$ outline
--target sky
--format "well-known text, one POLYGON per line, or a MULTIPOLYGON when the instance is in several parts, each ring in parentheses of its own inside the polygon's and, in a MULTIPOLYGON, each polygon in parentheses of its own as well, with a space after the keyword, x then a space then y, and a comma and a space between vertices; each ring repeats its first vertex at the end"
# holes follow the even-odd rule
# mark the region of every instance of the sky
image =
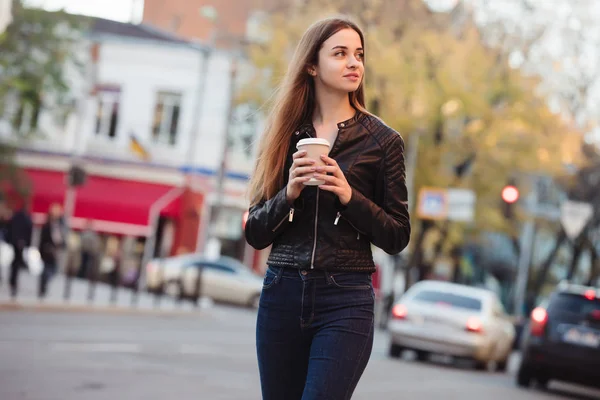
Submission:
POLYGON ((143 1, 139 0, 27 0, 27 4, 37 7, 42 7, 49 10, 57 10, 63 8, 69 13, 93 16, 127 22, 131 21, 133 12, 135 16, 136 20, 141 16, 141 11, 143 7, 143 1))

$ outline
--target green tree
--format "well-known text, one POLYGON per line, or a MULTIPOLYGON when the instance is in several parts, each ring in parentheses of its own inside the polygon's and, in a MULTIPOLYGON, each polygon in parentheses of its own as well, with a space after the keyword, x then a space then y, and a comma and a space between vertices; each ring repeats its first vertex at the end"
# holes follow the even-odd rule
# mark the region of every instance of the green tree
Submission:
POLYGON ((80 65, 76 57, 76 46, 82 38, 82 30, 88 21, 84 18, 76 17, 63 12, 49 12, 39 9, 25 7, 21 1, 13 1, 13 21, 4 33, 0 34, 0 124, 0 128, 8 130, 8 140, 0 141, 0 193, 7 188, 5 182, 9 181, 19 191, 27 190, 17 178, 16 166, 14 162, 14 148, 29 135, 42 133, 37 124, 38 115, 42 107, 65 116, 72 111, 72 105, 66 100, 69 89, 66 67, 71 66, 76 68, 80 65))

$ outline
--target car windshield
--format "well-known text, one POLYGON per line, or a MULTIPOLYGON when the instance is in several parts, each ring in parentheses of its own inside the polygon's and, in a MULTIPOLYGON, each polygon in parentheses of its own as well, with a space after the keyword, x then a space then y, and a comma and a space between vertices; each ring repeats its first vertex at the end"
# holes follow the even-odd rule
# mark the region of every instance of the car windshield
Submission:
POLYGON ((591 300, 581 295, 562 293, 556 296, 550 301, 548 311, 551 313, 556 311, 561 312, 566 312, 581 316, 585 316, 592 313, 600 313, 600 299, 596 298, 591 300))
POLYGON ((482 307, 482 303, 480 299, 465 295, 432 290, 422 290, 415 295, 413 299, 421 302, 432 303, 453 307, 475 311, 481 311, 482 307))

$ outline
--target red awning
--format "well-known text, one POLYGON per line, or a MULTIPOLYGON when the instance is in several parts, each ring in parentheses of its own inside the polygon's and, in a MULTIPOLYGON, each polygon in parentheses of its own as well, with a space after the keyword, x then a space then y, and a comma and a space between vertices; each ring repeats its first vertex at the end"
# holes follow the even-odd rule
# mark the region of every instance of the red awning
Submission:
MULTIPOLYGON (((162 209, 159 214, 172 217, 177 216, 179 211, 179 198, 176 192, 178 188, 172 186, 159 184, 88 175, 85 185, 77 189, 73 223, 73 227, 80 228, 84 226, 86 220, 92 220, 96 230, 133 235, 146 235, 148 231, 150 207, 163 196, 172 191, 173 200, 162 209)), ((63 204, 66 190, 65 172, 27 169, 26 173, 31 182, 32 192, 32 213, 37 214, 46 214, 52 202, 63 204)))

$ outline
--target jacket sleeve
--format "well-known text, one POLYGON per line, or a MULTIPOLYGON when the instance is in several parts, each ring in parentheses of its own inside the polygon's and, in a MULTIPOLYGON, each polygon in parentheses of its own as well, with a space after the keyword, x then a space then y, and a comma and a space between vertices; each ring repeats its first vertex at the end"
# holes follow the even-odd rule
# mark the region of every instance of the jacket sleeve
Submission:
POLYGON ((379 175, 383 181, 379 183, 383 186, 383 198, 380 206, 352 187, 352 198, 345 207, 338 203, 341 208, 340 213, 359 231, 371 238, 372 243, 389 254, 396 254, 402 251, 409 243, 411 230, 408 208, 407 193, 405 178, 404 143, 399 134, 394 134, 384 147, 384 159, 382 164, 383 172, 379 175))
POLYGON ((286 186, 284 186, 274 197, 251 207, 248 216, 245 227, 245 234, 247 242, 253 247, 258 250, 262 250, 272 244, 276 237, 293 221, 294 211, 293 206, 288 203, 286 196, 286 186))

